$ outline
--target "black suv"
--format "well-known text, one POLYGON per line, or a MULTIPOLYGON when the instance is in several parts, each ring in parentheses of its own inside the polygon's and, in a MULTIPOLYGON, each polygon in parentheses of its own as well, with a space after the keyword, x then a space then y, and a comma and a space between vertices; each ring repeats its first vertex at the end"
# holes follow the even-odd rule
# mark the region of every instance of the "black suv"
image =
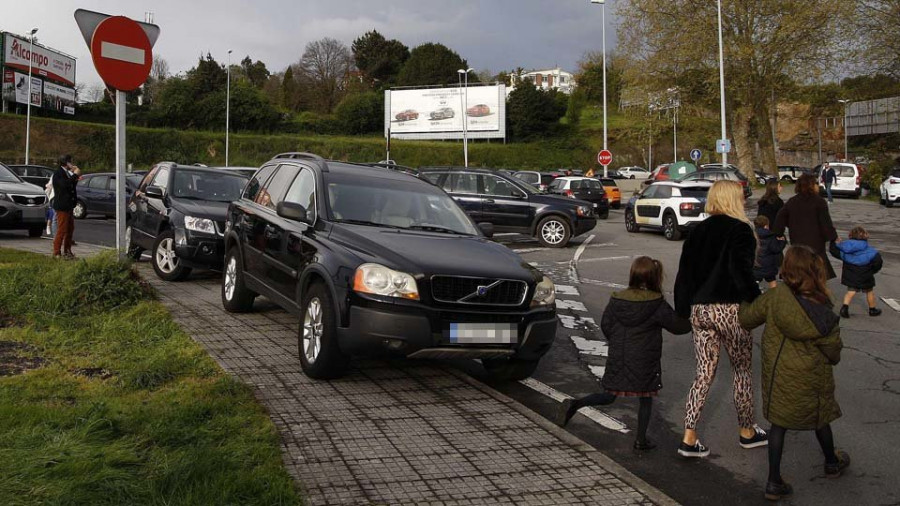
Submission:
POLYGON ((453 197, 476 223, 491 223, 496 232, 520 233, 536 237, 541 244, 548 247, 565 247, 572 237, 591 231, 596 225, 594 206, 588 202, 539 193, 535 187, 515 177, 485 169, 449 168, 421 168, 420 173, 423 178, 442 188, 453 197))
POLYGON ((312 378, 334 378, 343 374, 350 356, 387 353, 416 358, 479 358, 490 373, 499 378, 520 379, 529 376, 552 344, 556 333, 555 290, 552 281, 505 247, 490 241, 445 192, 410 174, 384 167, 331 161, 306 153, 285 153, 264 164, 248 183, 241 198, 229 206, 225 235, 225 263, 221 293, 224 309, 233 312, 249 311, 257 294, 264 296, 300 317, 298 344, 302 370, 312 378))
POLYGON ((224 254, 223 237, 227 209, 230 202, 239 198, 248 178, 242 174, 213 168, 180 165, 170 162, 163 162, 156 165, 146 174, 129 202, 126 235, 126 250, 132 258, 138 258, 144 249, 151 250, 151 263, 157 275, 167 281, 181 280, 188 276, 192 268, 221 269, 224 254))

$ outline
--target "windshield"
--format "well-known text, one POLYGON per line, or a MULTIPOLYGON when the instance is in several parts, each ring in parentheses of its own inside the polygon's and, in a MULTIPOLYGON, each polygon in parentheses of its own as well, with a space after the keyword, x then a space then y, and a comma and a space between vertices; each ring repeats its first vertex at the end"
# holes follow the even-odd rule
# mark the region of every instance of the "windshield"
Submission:
POLYGON ((436 187, 427 184, 389 179, 363 177, 330 173, 325 175, 328 191, 328 207, 334 220, 340 222, 408 229, 416 229, 472 235, 479 235, 478 231, 468 217, 448 195, 436 187))
POLYGON ((515 177, 508 177, 503 180, 506 181, 525 192, 528 194, 537 194, 541 193, 538 188, 526 182, 515 177))
POLYGON ((2 164, 0 164, 0 182, 18 183, 21 182, 20 178, 14 173, 9 168, 2 164))
POLYGON ((239 199, 247 178, 238 174, 233 174, 185 169, 175 170, 173 181, 173 187, 170 192, 171 197, 220 202, 231 202, 239 199))

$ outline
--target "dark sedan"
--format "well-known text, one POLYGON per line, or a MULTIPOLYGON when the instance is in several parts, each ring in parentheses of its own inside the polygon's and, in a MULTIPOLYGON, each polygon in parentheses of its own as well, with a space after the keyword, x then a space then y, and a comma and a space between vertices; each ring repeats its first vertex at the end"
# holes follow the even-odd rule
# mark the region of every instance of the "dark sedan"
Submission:
MULTIPOLYGON (((82 176, 78 183, 76 206, 73 210, 73 216, 78 219, 83 219, 90 214, 101 215, 105 217, 115 217, 116 210, 115 206, 116 174, 111 172, 89 174, 82 176)), ((138 174, 126 174, 126 203, 130 198, 141 182, 143 176, 138 174)))

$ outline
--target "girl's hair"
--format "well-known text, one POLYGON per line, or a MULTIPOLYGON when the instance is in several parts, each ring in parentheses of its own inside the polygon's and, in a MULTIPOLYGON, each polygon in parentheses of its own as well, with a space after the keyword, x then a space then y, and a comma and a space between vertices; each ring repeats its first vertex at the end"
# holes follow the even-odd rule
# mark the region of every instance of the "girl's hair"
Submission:
POLYGON ((781 269, 781 276, 785 283, 794 293, 822 304, 831 305, 830 293, 827 287, 827 281, 826 270, 823 259, 810 248, 804 245, 796 245, 789 247, 785 254, 781 269))
POLYGON ((759 202, 761 203, 764 202, 771 204, 775 202, 780 198, 779 196, 778 189, 780 185, 779 181, 775 179, 771 179, 766 182, 765 189, 765 193, 759 202))
POLYGON ((861 226, 855 226, 850 230, 849 235, 849 239, 864 240, 869 240, 869 234, 865 228, 861 226))
POLYGON ((746 215, 744 207, 744 199, 743 190, 740 184, 736 182, 728 180, 719 180, 713 184, 709 191, 706 206, 706 212, 711 215, 726 215, 744 222, 750 225, 750 221, 746 215))
POLYGON ((820 194, 819 193, 818 183, 815 175, 810 174, 803 174, 798 179, 795 188, 795 193, 798 195, 807 195, 811 196, 820 194))
POLYGON ((629 281, 629 288, 636 289, 645 289, 650 291, 662 293, 662 282, 664 274, 663 267, 660 261, 646 256, 640 256, 634 260, 630 270, 629 281))
POLYGON ((753 221, 754 225, 758 228, 765 228, 771 225, 769 220, 767 216, 763 215, 758 215, 753 221))

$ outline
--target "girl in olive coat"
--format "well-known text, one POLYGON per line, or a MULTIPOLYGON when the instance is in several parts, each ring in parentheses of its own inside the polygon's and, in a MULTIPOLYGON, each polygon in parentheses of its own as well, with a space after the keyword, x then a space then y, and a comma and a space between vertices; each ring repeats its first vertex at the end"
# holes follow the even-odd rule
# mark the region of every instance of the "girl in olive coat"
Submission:
POLYGON ((744 304, 739 313, 739 322, 748 330, 766 324, 762 339, 762 386, 764 415, 772 424, 769 434, 769 473, 765 496, 769 501, 792 495, 792 487, 781 479, 780 466, 786 430, 814 430, 825 457, 825 475, 837 478, 849 464, 849 456, 844 452, 835 452, 830 423, 842 415, 834 394, 833 366, 839 362, 842 345, 838 317, 835 313, 826 286, 826 270, 820 256, 807 246, 792 246, 785 255, 781 275, 784 283, 769 291, 750 304, 744 304))

